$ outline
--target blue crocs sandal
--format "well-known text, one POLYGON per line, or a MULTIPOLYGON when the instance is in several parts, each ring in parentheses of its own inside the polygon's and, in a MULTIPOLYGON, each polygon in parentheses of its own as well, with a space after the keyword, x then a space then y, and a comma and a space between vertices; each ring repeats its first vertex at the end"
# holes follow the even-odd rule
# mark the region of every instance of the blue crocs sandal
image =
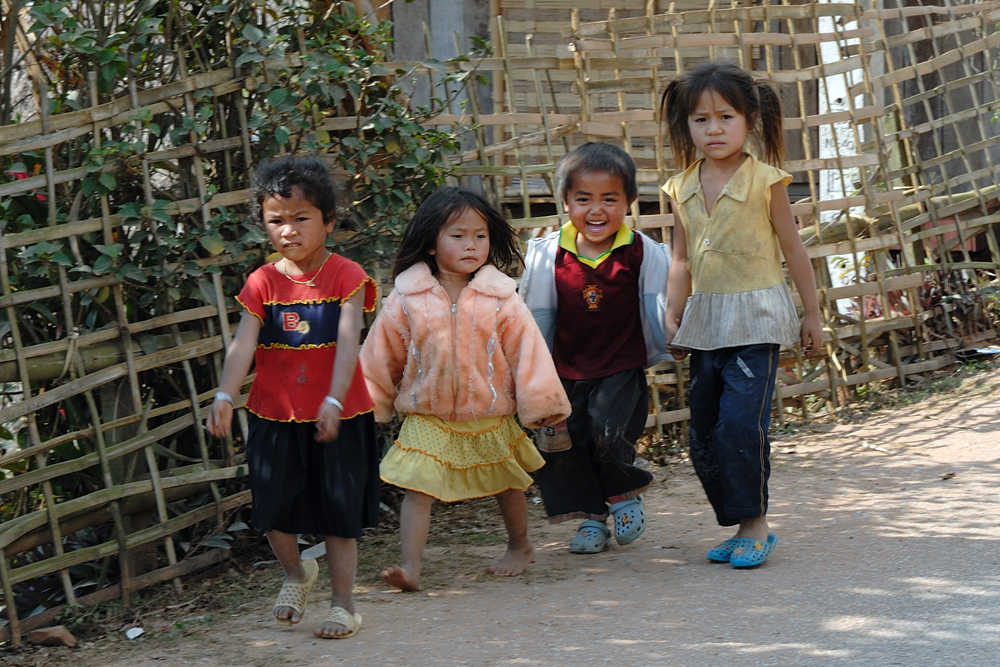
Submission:
POLYGON ((730 564, 735 568, 747 568, 757 566, 765 562, 775 547, 777 542, 777 534, 770 533, 765 542, 748 538, 740 538, 739 542, 733 551, 730 560, 730 564))
POLYGON ((634 541, 643 534, 646 528, 646 521, 641 497, 631 499, 610 505, 609 510, 614 519, 615 531, 615 538, 619 545, 627 545, 634 541))
POLYGON ((708 551, 706 555, 707 559, 713 562, 720 563, 729 563, 733 552, 739 544, 741 538, 734 537, 726 540, 708 551))
POLYGON ((610 536, 610 530, 606 527, 604 523, 596 520, 585 520, 581 524, 576 535, 570 543, 570 549, 571 553, 582 554, 592 554, 602 552, 607 546, 608 539, 610 536))

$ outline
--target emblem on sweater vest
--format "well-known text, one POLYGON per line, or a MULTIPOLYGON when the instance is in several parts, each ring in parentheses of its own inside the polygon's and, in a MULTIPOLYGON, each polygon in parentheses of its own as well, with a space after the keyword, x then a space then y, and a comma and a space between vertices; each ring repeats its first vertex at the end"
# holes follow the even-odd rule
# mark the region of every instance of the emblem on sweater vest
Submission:
POLYGON ((301 320, 298 314, 294 312, 287 312, 282 313, 282 323, 284 331, 295 331, 302 334, 307 334, 311 328, 307 320, 301 320))
POLYGON ((599 303, 603 296, 602 290, 595 285, 587 285, 582 291, 583 296, 585 301, 588 305, 588 310, 595 310, 599 309, 599 303))

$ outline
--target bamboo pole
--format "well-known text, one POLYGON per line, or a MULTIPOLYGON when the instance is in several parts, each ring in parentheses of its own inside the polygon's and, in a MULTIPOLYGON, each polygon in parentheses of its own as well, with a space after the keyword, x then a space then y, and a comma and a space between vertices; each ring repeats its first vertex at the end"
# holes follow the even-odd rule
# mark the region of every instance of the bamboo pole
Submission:
MULTIPOLYGON (((505 100, 508 113, 517 113, 514 92, 514 82, 510 66, 508 36, 503 16, 498 14, 495 18, 499 47, 504 64, 503 74, 504 78, 505 100)), ((519 138, 519 132, 516 124, 512 124, 508 126, 512 138, 515 142, 514 156, 519 172, 519 187, 523 213, 524 217, 531 217, 531 202, 529 197, 524 157, 517 142, 519 138)), ((456 49, 460 52, 457 33, 455 33, 456 49)), ((545 140, 549 140, 547 132, 545 140)))
MULTIPOLYGON (((64 551, 62 536, 55 513, 55 497, 51 483, 47 480, 42 483, 42 487, 52 540, 54 552, 58 558, 64 551)), ((48 181, 47 187, 48 226, 52 227, 58 223, 57 218, 55 185, 51 178, 54 169, 52 147, 47 147, 44 152, 45 172, 48 181)), ((57 270, 60 291, 62 298, 63 314, 67 330, 72 332, 71 336, 75 335, 72 310, 67 289, 67 274, 64 266, 58 265, 57 270)), ((41 76, 36 78, 35 82, 38 90, 43 131, 48 129, 49 122, 49 101, 47 88, 41 76)), ((68 605, 75 604, 76 596, 68 569, 62 568, 58 573, 68 605)), ((40 439, 37 422, 33 414, 29 421, 29 430, 33 444, 37 444, 40 439)), ((38 451, 34 457, 36 466, 43 469, 47 462, 46 453, 38 451)), ((8 320, 13 331, 15 325, 13 321, 8 320)))
MULTIPOLYGON (((532 68, 533 81, 537 97, 545 141, 544 140, 546 163, 555 164, 552 129, 549 123, 546 101, 538 68, 532 68)), ((564 214, 557 182, 552 171, 544 173, 545 179, 549 186, 560 228, 564 221, 564 214)), ((525 35, 525 43, 526 51, 529 57, 534 57, 534 50, 533 35, 525 35)), ((525 217, 529 217, 526 213, 525 217)))
POLYGON ((14 595, 8 562, 8 558, 4 549, 0 547, 0 584, 2 587, 6 604, 8 628, 2 628, 9 631, 9 637, 15 646, 21 645, 21 622, 17 610, 16 599, 14 595))

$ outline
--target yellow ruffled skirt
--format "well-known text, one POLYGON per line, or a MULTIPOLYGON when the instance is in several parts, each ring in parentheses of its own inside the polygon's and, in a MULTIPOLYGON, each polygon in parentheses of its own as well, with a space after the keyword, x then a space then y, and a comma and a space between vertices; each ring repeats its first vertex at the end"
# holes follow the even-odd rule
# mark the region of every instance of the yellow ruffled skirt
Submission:
POLYGON ((543 458, 512 416, 486 418, 467 422, 452 422, 425 415, 408 415, 403 423, 398 438, 380 463, 380 477, 383 481, 405 489, 417 491, 447 502, 491 496, 509 489, 524 489, 531 485, 533 479, 527 474, 544 466, 543 458))

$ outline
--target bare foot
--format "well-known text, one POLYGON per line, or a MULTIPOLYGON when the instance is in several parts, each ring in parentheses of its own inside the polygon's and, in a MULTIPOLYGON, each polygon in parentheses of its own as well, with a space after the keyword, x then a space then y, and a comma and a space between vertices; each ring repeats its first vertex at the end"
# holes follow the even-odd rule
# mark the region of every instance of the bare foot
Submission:
POLYGON ((406 570, 399 566, 392 566, 382 571, 381 576, 383 581, 387 584, 403 591, 419 591, 419 574, 413 575, 406 570))
POLYGON ((499 562, 495 565, 488 568, 488 571, 497 576, 510 577, 520 575, 534 559, 534 552, 533 548, 529 543, 525 543, 522 547, 513 547, 509 545, 507 551, 499 562))
POLYGON ((769 528, 766 515, 765 516, 749 519, 742 519, 737 534, 733 537, 742 538, 748 538, 764 542, 768 539, 769 528))
POLYGON ((331 614, 314 630, 314 635, 321 638, 329 638, 333 639, 340 638, 351 635, 360 627, 360 616, 356 615, 353 610, 353 604, 350 608, 338 607, 331 610, 331 614), (354 618, 353 629, 343 623, 332 619, 336 618, 335 614, 337 609, 342 610, 341 616, 345 622, 350 622, 347 615, 354 618))
POLYGON ((297 624, 301 619, 300 614, 291 607, 283 606, 277 606, 273 608, 273 615, 278 621, 291 623, 292 624, 297 624))

